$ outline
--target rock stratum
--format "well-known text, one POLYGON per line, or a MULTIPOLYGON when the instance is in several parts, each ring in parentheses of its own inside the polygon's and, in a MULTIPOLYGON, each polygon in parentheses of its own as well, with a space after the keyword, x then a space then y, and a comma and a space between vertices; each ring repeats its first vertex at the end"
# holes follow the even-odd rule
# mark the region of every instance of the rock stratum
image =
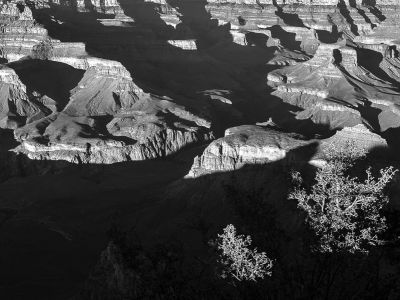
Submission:
POLYGON ((192 176, 206 172, 235 169, 237 165, 267 160, 312 142, 321 142, 343 128, 366 127, 365 140, 373 133, 391 141, 400 125, 400 95, 399 24, 400 5, 397 1, 339 0, 214 0, 203 1, 129 0, 51 0, 27 1, 2 1, 0 8, 0 56, 2 60, 0 71, 0 129, 13 131, 18 146, 11 150, 36 160, 64 160, 75 163, 94 163, 98 164, 153 159, 170 155, 190 145, 207 143, 226 132, 225 137, 210 144, 201 157, 197 158, 191 172, 192 176), (267 130, 257 124, 274 123, 280 130, 267 130), (303 138, 297 139, 281 132, 290 132, 303 138), (261 146, 279 143, 279 148, 261 146))

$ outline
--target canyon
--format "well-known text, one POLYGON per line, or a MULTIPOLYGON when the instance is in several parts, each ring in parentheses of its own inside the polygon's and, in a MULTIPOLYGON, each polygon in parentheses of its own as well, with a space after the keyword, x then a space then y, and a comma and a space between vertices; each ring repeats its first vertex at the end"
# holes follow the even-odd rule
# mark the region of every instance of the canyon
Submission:
MULTIPOLYGON (((104 233, 112 211, 119 211, 124 224, 137 227, 147 243, 154 237, 174 235, 190 239, 190 231, 179 227, 199 211, 211 221, 227 219, 228 209, 216 200, 221 198, 223 182, 231 176, 239 178, 248 169, 268 168, 277 164, 315 169, 323 166, 331 145, 344 145, 350 141, 366 152, 382 152, 386 158, 397 162, 400 128, 400 3, 395 0, 38 0, 1 0, 0 5, 0 187, 0 225, 11 232, 4 235, 12 242, 3 252, 9 255, 31 234, 39 239, 43 234, 53 242, 56 264, 62 260, 64 246, 80 259, 70 268, 64 261, 60 270, 48 268, 41 274, 43 278, 69 270, 73 275, 67 280, 55 279, 55 287, 43 298, 44 283, 35 284, 25 277, 18 280, 35 286, 35 296, 45 299, 70 299, 81 286, 104 243, 104 233), (53 198, 60 202, 60 208, 51 202, 53 198), (63 208, 69 217, 61 217, 63 208)), ((20 252, 7 266, 16 268, 11 277, 18 279, 19 255, 32 272, 39 266, 26 258, 28 254, 20 252)), ((255 173, 244 180, 249 189, 264 180, 255 173)), ((11 281, 3 275, 7 292, 17 293, 11 281)), ((43 262, 45 245, 38 245, 36 254, 43 262)))
MULTIPOLYGON (((37 160, 63 160, 75 163, 108 163, 152 159, 172 154, 187 146, 212 140, 231 125, 251 124, 251 114, 261 105, 267 111, 264 117, 287 129, 309 121, 324 128, 324 134, 346 127, 366 123, 373 132, 383 132, 399 126, 397 103, 399 87, 397 37, 397 6, 389 1, 260 1, 210 1, 197 16, 193 11, 203 5, 200 0, 177 5, 170 1, 6 1, 1 12, 3 26, 1 51, 4 62, 1 83, 4 87, 1 127, 14 131, 15 140, 21 145, 12 150, 37 160), (280 118, 281 108, 269 108, 270 102, 280 102, 295 107, 297 113, 280 118), (264 78, 260 74, 252 75, 258 82, 242 79, 240 74, 250 74, 250 68, 265 65, 264 78), (45 83, 28 75, 31 71, 43 73, 56 72, 57 76, 50 76, 45 83), (251 88, 256 97, 266 100, 247 101, 246 88, 251 88), (236 62, 235 53, 244 52, 245 59, 236 62), (215 70, 203 77, 203 68, 215 70), (379 111, 379 116, 370 116, 369 111, 379 111), (194 67, 185 70, 185 64, 194 67)), ((300 133, 309 134, 309 128, 302 128, 300 133)))

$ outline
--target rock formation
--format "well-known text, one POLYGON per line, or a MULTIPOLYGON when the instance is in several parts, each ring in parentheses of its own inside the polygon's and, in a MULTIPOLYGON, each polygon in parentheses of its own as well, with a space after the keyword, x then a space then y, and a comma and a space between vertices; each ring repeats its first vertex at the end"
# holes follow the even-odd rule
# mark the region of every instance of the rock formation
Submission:
POLYGON ((282 116, 282 110, 271 103, 273 122, 296 127, 296 122, 310 121, 334 130, 365 123, 379 133, 400 126, 398 107, 400 75, 396 33, 398 7, 393 2, 301 0, 209 0, 206 5, 194 0, 180 5, 161 0, 147 0, 143 2, 82 0, 66 1, 43 0, 39 1, 8 1, 1 5, 1 54, 6 65, 2 68, 1 127, 15 130, 16 139, 21 145, 14 150, 35 159, 61 159, 73 162, 100 163, 150 159, 171 154, 188 145, 213 139, 216 127, 220 132, 227 128, 223 123, 246 124, 256 110, 246 98, 263 97, 261 91, 282 104, 297 108, 295 113, 286 113, 284 122, 273 115, 282 116), (247 79, 251 69, 266 64, 268 87, 263 88, 247 79), (30 70, 60 74, 46 79, 55 81, 47 85, 28 74, 30 70), (242 63, 240 54, 250 50, 257 60, 250 55, 242 63), (232 63, 242 64, 238 71, 232 63), (67 79, 66 72, 75 74, 67 79))
POLYGON ((247 165, 261 165, 280 161, 292 166, 296 164, 304 164, 309 163, 318 166, 324 163, 324 153, 332 144, 338 147, 350 141, 367 152, 377 147, 387 147, 386 141, 378 135, 373 133, 363 125, 358 125, 345 128, 329 138, 318 141, 316 140, 306 140, 302 137, 280 131, 272 128, 252 125, 244 125, 226 130, 225 136, 212 142, 204 151, 201 156, 195 158, 191 169, 186 178, 195 178, 203 175, 221 172, 227 172, 237 170, 247 165), (319 144, 318 150, 306 159, 301 148, 313 145, 315 143, 319 144))
MULTIPOLYGON (((313 58, 303 63, 271 72, 268 76, 269 81, 278 89, 273 94, 290 103, 305 109, 298 114, 298 118, 311 118, 314 122, 328 124, 334 128, 349 126, 364 122, 370 123, 374 122, 366 111, 365 104, 378 108, 384 111, 397 111, 396 107, 399 97, 398 86, 384 80, 375 75, 376 70, 369 70, 359 64, 358 51, 359 47, 350 47, 342 44, 321 44, 313 58)), ((376 130, 386 129, 395 125, 383 121, 376 130)))
POLYGON ((65 160, 73 162, 96 163, 110 163, 128 160, 141 160, 159 157, 173 153, 188 144, 209 140, 213 135, 208 131, 209 125, 207 121, 192 114, 183 107, 178 106, 168 99, 148 94, 134 84, 130 75, 122 65, 105 61, 97 61, 88 68, 75 89, 71 90, 70 99, 62 110, 57 109, 50 114, 15 130, 16 139, 23 144, 16 150, 26 154, 33 159, 40 159, 65 160))
POLYGON ((232 171, 240 168, 247 164, 263 164, 284 159, 289 151, 308 144, 309 142, 297 139, 293 136, 271 129, 248 125, 245 125, 228 129, 225 133, 225 137, 219 139, 211 143, 205 150, 202 155, 195 158, 192 168, 187 177, 196 177, 209 173, 225 171, 232 171))
POLYGON ((19 79, 14 70, 7 67, 3 67, 0 70, 0 128, 13 129, 23 125, 43 116, 41 113, 40 104, 38 103, 31 102, 27 94, 26 87, 19 79))
MULTIPOLYGON (((173 153, 189 144, 205 141, 213 137, 209 120, 197 116, 187 108, 176 104, 170 98, 145 92, 134 83, 130 73, 120 62, 93 57, 87 53, 84 42, 62 42, 51 37, 46 29, 35 21, 30 8, 22 4, 10 3, 3 5, 1 13, 4 17, 3 40, 2 54, 10 62, 16 61, 8 67, 2 67, 1 82, 3 87, 1 119, 1 127, 15 129, 15 137, 22 145, 14 150, 33 159, 65 160, 77 163, 110 163, 131 160, 141 160, 155 158, 173 153), (76 73, 83 69, 83 75, 75 82, 76 86, 62 94, 44 86, 29 75, 30 70, 50 68, 51 62, 55 62, 59 70, 53 70, 59 73, 64 69, 76 73), (29 89, 20 80, 17 73, 24 77, 29 89), (17 61, 25 56, 28 60, 17 61)), ((92 1, 90 5, 85 1, 68 2, 58 1, 41 1, 29 4, 35 9, 50 9, 54 7, 84 13, 96 12, 121 18, 122 11, 117 1, 92 1)), ((169 45, 186 50, 196 50, 195 40, 183 41, 169 40, 169 45)), ((47 85, 59 83, 49 81, 47 85)))

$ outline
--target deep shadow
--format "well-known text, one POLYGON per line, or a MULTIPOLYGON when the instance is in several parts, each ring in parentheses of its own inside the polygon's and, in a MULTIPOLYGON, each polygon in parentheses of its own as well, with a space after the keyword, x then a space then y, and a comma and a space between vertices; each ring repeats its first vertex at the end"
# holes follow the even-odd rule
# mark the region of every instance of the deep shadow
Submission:
MULTIPOLYGON (((295 108, 270 95, 273 90, 265 88, 265 79, 268 73, 278 67, 265 64, 274 57, 275 47, 246 47, 233 43, 229 25, 218 26, 217 20, 213 20, 205 7, 206 1, 188 1, 168 0, 169 7, 175 8, 181 15, 181 22, 176 29, 166 24, 157 12, 164 10, 162 6, 140 0, 131 1, 120 0, 119 3, 125 14, 135 20, 134 26, 120 27, 104 26, 96 20, 104 15, 79 13, 52 5, 50 9, 33 10, 35 18, 47 28, 51 36, 64 41, 77 42, 84 42, 89 53, 95 56, 121 62, 131 73, 136 83, 147 92, 170 97, 173 101, 197 111, 210 101, 199 95, 206 90, 229 90, 233 109, 243 109, 244 117, 240 122, 227 119, 215 118, 212 129, 222 133, 227 128, 238 124, 266 121, 271 117, 275 123, 290 124, 292 128, 302 128, 295 131, 302 131, 303 126, 295 125, 310 122, 297 120, 291 112, 295 108), (168 43, 168 39, 185 39, 194 37, 199 48, 195 51, 186 51, 172 46, 168 43), (51 20, 50 15, 54 15, 56 19, 63 21, 62 25, 51 20)), ((295 42, 295 35, 286 33, 277 25, 271 28, 273 36, 281 35, 282 45, 292 49, 300 49, 300 42, 295 42)), ((314 131, 321 131, 316 126, 314 131)))
POLYGON ((400 83, 392 78, 385 72, 381 69, 380 64, 383 60, 383 55, 379 52, 368 49, 362 48, 356 48, 357 52, 357 60, 358 64, 366 69, 377 77, 390 83, 396 87, 400 87, 400 83))
MULTIPOLYGON (((289 216, 296 218, 296 208, 291 201, 285 200, 288 188, 284 170, 290 167, 295 158, 299 159, 299 167, 305 163, 303 159, 307 160, 315 153, 317 145, 316 143, 290 151, 285 159, 271 162, 261 165, 247 165, 237 170, 207 175, 194 179, 182 179, 172 184, 167 190, 167 194, 158 204, 158 209, 154 210, 152 219, 159 220, 153 230, 163 232, 160 240, 154 240, 151 234, 141 232, 141 226, 136 226, 133 234, 128 237, 136 242, 140 240, 143 246, 148 249, 159 244, 169 245, 176 240, 185 251, 185 265, 190 266, 196 261, 201 262, 202 268, 193 267, 188 275, 183 274, 178 270, 175 275, 180 277, 170 279, 164 278, 176 298, 183 299, 222 299, 226 298, 224 281, 215 276, 213 265, 216 258, 214 253, 210 253, 210 239, 214 239, 224 226, 230 222, 240 226, 241 224, 235 211, 234 199, 230 199, 228 194, 224 195, 227 186, 237 183, 236 188, 238 193, 256 190, 267 183, 273 194, 266 204, 278 210, 278 217, 289 209, 289 216), (165 220, 170 224, 169 228, 162 225, 161 220, 165 220), (189 290, 191 294, 186 294, 189 290)), ((112 273, 101 271, 97 268, 86 283, 83 293, 79 299, 91 298, 90 295, 95 295, 100 291, 107 295, 107 287, 104 291, 104 278, 113 277, 112 273)), ((124 290, 119 290, 114 293, 128 294, 133 290, 137 291, 136 297, 141 298, 143 290, 151 290, 156 298, 167 297, 164 289, 160 289, 159 284, 153 284, 149 281, 143 285, 143 281, 137 281, 133 279, 124 290)), ((131 271, 142 273, 138 264, 133 265, 128 261, 120 261, 115 264, 130 265, 131 271)), ((228 299, 236 299, 237 290, 231 285, 230 290, 234 289, 234 297, 228 299)), ((123 218, 124 212, 120 211, 119 218, 123 218)), ((266 218, 266 220, 274 223, 275 219, 266 218)), ((258 206, 254 202, 254 212, 258 206)), ((123 227, 129 230, 129 225, 123 227)), ((169 270, 173 267, 166 266, 169 270)), ((269 248, 265 250, 271 253, 269 248)), ((304 216, 299 216, 300 220, 304 216)), ((256 243, 260 243, 258 238, 256 243)), ((243 299, 239 295, 238 299, 243 299)))
POLYGON ((276 8, 275 14, 282 19, 285 23, 286 24, 290 26, 302 27, 306 27, 303 22, 298 16, 297 14, 292 14, 286 13, 284 12, 282 7, 277 4, 276 0, 272 0, 273 4, 276 8))
MULTIPOLYGON (((160 223, 152 229, 156 232, 164 231, 161 243, 168 245, 176 236, 186 253, 185 260, 188 265, 196 261, 201 263, 202 268, 192 268, 189 274, 176 273, 176 280, 170 281, 166 278, 176 297, 183 297, 190 290, 190 299, 243 299, 350 299, 359 297, 363 299, 385 297, 396 289, 397 271, 381 273, 386 268, 382 263, 387 260, 397 265, 396 244, 373 248, 369 255, 355 255, 347 253, 325 254, 315 253, 308 248, 313 239, 312 234, 305 224, 305 215, 300 212, 295 202, 287 199, 288 194, 292 187, 289 174, 292 169, 301 171, 311 185, 314 181, 315 169, 305 164, 315 153, 317 144, 311 144, 289 152, 285 159, 260 165, 248 165, 236 170, 205 175, 199 178, 180 180, 169 186, 167 195, 159 204, 159 210, 153 215, 153 219, 159 221, 167 217, 170 227, 166 228, 160 223), (210 241, 216 238, 227 224, 234 224, 240 234, 250 235, 253 241, 252 245, 274 259, 273 276, 258 280, 257 284, 237 281, 234 286, 214 275, 218 256, 210 250, 210 241), (208 274, 207 268, 214 270, 208 274), (203 277, 196 272, 208 275, 203 277), (227 297, 226 288, 230 293, 227 297)), ((95 294, 100 290, 104 292, 105 278, 113 277, 119 282, 124 282, 123 277, 117 278, 110 273, 98 272, 92 274, 85 287, 85 295, 95 294)), ((132 289, 141 293, 141 289, 150 289, 159 297, 165 296, 165 291, 150 281, 143 286, 143 281, 134 280, 124 289, 117 290, 123 293, 132 289)), ((160 243, 151 235, 139 240, 149 248, 160 243)), ((136 274, 141 274, 142 268, 138 264, 128 267, 136 274)), ((372 166, 375 173, 377 165, 367 159, 362 166, 365 172, 365 162, 372 166)), ((399 218, 390 217, 391 222, 398 228, 395 222, 399 218)), ((130 264, 116 261, 114 266, 130 264)), ((135 227, 136 231, 132 239, 138 240, 136 235, 139 227, 135 227)))
MULTIPOLYGON (((2 198, 0 209, 1 224, 0 231, 0 260, 5 271, 0 274, 2 296, 12 295, 22 299, 31 299, 37 296, 43 299, 69 299, 80 291, 108 241, 106 233, 116 213, 120 224, 125 228, 133 228, 143 244, 149 246, 177 239, 182 243, 188 260, 207 261, 209 246, 207 242, 216 236, 226 224, 233 223, 238 225, 241 233, 251 234, 255 245, 280 260, 274 270, 274 277, 262 283, 268 290, 249 288, 258 300, 273 294, 283 296, 289 291, 294 295, 313 295, 318 299, 319 293, 328 291, 332 299, 345 299, 353 290, 331 289, 327 278, 322 279, 315 289, 315 277, 303 277, 312 274, 312 267, 327 268, 320 260, 312 257, 305 260, 298 239, 304 232, 304 216, 298 213, 295 203, 286 199, 291 186, 288 174, 292 169, 301 170, 310 181, 314 176, 315 168, 307 165, 307 161, 316 153, 318 144, 313 143, 288 152, 285 159, 260 165, 247 165, 237 170, 206 175, 193 179, 182 179, 191 166, 193 157, 202 153, 203 148, 182 151, 168 158, 138 162, 129 162, 111 165, 75 165, 60 161, 38 161, 10 152, 1 160, 2 180, 0 187, 2 198), (233 186, 237 197, 248 196, 256 202, 237 212, 232 198, 226 195, 226 185, 233 186), (261 234, 243 218, 248 209, 252 209, 253 214, 246 217, 255 220, 264 220, 262 224, 276 224, 278 228, 270 226, 261 234), (289 262, 304 265, 306 269, 296 270, 283 268, 282 260, 290 257, 289 262), (211 226, 199 228, 196 219, 211 226), (251 198, 254 190, 261 198, 251 198), (270 211, 267 218, 261 218, 266 211, 270 211), (299 282, 306 288, 299 290, 299 282), (43 263, 50 260, 51 264, 43 263)), ((335 278, 339 286, 349 278, 335 278)), ((202 290, 197 281, 190 281, 202 290)))
POLYGON ((345 18, 347 22, 350 26, 350 29, 353 34, 357 36, 359 35, 357 27, 354 22, 350 14, 350 12, 344 0, 340 0, 338 4, 339 9, 341 13, 345 18))
POLYGON ((334 63, 337 65, 340 65, 342 61, 342 55, 339 49, 334 49, 333 52, 334 63))
POLYGON ((376 25, 372 23, 371 19, 366 15, 364 11, 357 6, 356 0, 350 0, 349 3, 351 7, 356 9, 359 14, 363 17, 366 23, 370 24, 372 28, 376 27, 376 25))
POLYGON ((390 128, 381 134, 383 138, 385 138, 390 147, 392 148, 395 153, 399 153, 398 152, 400 149, 400 142, 399 138, 400 134, 400 127, 396 128, 390 128))
POLYGON ((377 108, 371 106, 371 102, 367 101, 364 101, 362 105, 358 104, 357 110, 360 112, 362 118, 366 120, 373 129, 373 131, 380 134, 381 130, 379 122, 379 115, 382 111, 381 109, 377 108))
POLYGON ((335 24, 332 28, 332 32, 330 32, 326 30, 316 30, 317 36, 319 41, 320 41, 323 43, 331 44, 335 43, 340 39, 341 35, 339 33, 336 25, 335 24))
POLYGON ((285 31, 282 27, 278 25, 273 26, 268 29, 272 32, 271 33, 272 38, 276 38, 280 40, 282 46, 285 48, 292 50, 296 50, 300 51, 301 49, 300 44, 301 46, 301 41, 296 41, 295 36, 296 38, 296 34, 285 31))
MULTIPOLYGON (((168 184, 184 176, 192 163, 191 157, 201 153, 203 148, 181 151, 178 155, 163 159, 135 162, 128 162, 110 165, 77 165, 62 161, 47 161, 31 160, 24 155, 11 152, 1 152, 0 190, 2 195, 0 205, 0 260, 1 267, 0 278, 2 283, 0 287, 1 295, 9 299, 69 299, 78 292, 107 242, 106 232, 114 214, 119 211, 124 212, 119 221, 133 225, 137 222, 143 224, 138 218, 127 215, 152 208, 161 199, 168 184)), ((147 213, 141 214, 146 218, 147 213)))
POLYGON ((269 38, 267 35, 259 33, 249 32, 245 34, 247 45, 251 46, 264 47, 268 46, 267 45, 267 42, 269 38))
POLYGON ((363 0, 363 4, 367 6, 371 13, 377 17, 379 21, 383 22, 386 18, 383 14, 379 9, 376 4, 376 0, 363 0))
POLYGON ((32 60, 29 59, 18 62, 8 64, 9 67, 14 69, 20 79, 27 87, 28 95, 35 91, 42 95, 45 95, 56 101, 58 111, 61 111, 68 103, 70 99, 70 91, 75 88, 83 77, 84 71, 76 69, 66 64, 44 60, 32 60))

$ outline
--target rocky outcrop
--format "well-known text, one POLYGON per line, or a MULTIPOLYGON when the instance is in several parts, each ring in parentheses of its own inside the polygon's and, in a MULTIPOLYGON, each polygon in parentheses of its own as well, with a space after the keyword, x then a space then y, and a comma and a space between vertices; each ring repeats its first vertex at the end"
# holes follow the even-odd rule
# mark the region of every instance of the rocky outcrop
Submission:
POLYGON ((249 164, 264 164, 285 159, 294 159, 286 157, 290 151, 302 146, 309 144, 310 142, 302 140, 298 137, 268 128, 264 128, 259 126, 244 125, 237 127, 228 129, 225 133, 225 137, 219 139, 211 143, 204 151, 202 155, 195 158, 191 169, 187 177, 198 177, 202 175, 211 173, 235 170, 249 164))
MULTIPOLYGON (((31 159, 38 160, 62 160, 75 163, 108 164, 127 161, 136 161, 163 157, 174 153, 187 145, 206 141, 212 139, 212 135, 204 131, 191 132, 186 130, 181 131, 167 128, 160 128, 157 133, 144 132, 145 136, 142 136, 142 141, 132 142, 133 144, 128 143, 111 139, 97 138, 84 139, 74 138, 72 142, 65 143, 59 142, 49 142, 45 144, 32 141, 24 141, 14 151, 18 153, 22 153, 31 159)), ((68 123, 64 124, 63 129, 73 130, 75 124, 70 123, 80 119, 72 120, 68 119, 68 123)), ((52 127, 49 127, 46 133, 51 133, 52 127)), ((60 129, 56 128, 57 132, 60 129)))
POLYGON ((176 47, 177 47, 183 50, 197 50, 196 40, 192 39, 188 39, 184 40, 168 40, 168 43, 173 46, 176 47))
POLYGON ((380 147, 384 148, 388 146, 386 140, 379 135, 374 133, 364 125, 360 124, 352 127, 346 127, 339 131, 331 137, 321 141, 321 146, 323 150, 326 145, 334 145, 339 146, 349 142, 349 141, 353 143, 358 147, 367 151, 380 147))
POLYGON ((322 140, 305 140, 300 136, 290 134, 268 127, 264 127, 252 125, 245 125, 226 130, 224 137, 214 141, 205 149, 202 155, 195 158, 191 169, 186 178, 195 178, 203 175, 221 172, 227 172, 237 170, 247 165, 261 165, 280 161, 287 165, 304 164, 309 163, 319 167, 324 164, 324 154, 331 149, 332 145, 339 148, 346 145, 350 142, 367 152, 377 147, 387 147, 386 141, 378 135, 373 133, 363 125, 358 125, 351 127, 347 127, 340 131, 330 138, 322 140), (302 148, 313 145, 320 144, 309 157, 304 156, 302 148))

